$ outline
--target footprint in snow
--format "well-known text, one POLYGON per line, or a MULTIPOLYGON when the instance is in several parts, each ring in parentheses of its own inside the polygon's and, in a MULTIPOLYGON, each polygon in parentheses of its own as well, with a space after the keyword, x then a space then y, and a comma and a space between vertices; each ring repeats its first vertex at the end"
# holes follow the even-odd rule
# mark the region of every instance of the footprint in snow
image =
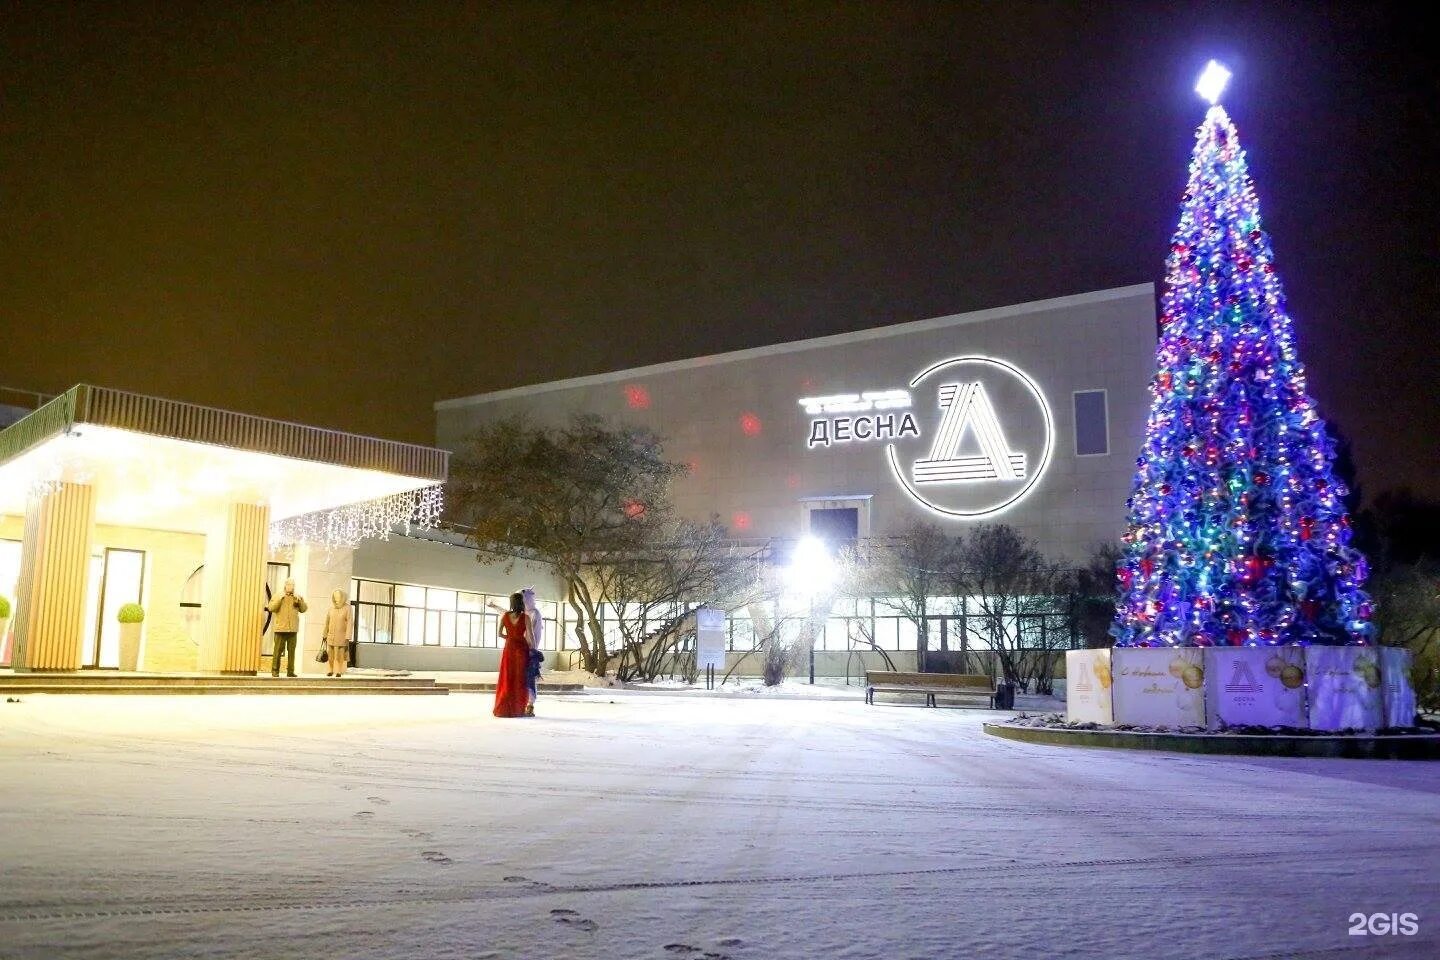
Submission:
POLYGON ((673 955, 691 957, 699 955, 700 960, 730 960, 728 955, 704 950, 688 944, 674 943, 665 945, 664 950, 673 955))
POLYGON ((391 802, 389 800, 381 797, 372 796, 365 799, 370 802, 377 805, 387 805, 391 802))
POLYGON ((439 851, 427 850, 421 853, 422 858, 429 862, 439 864, 452 864, 453 860, 439 851))
POLYGON ((522 885, 528 889, 534 891, 554 890, 554 888, 549 884, 543 881, 534 880, 520 875, 510 875, 502 877, 503 882, 508 883, 522 885))
POLYGON ((374 815, 375 815, 373 811, 366 811, 361 811, 353 814, 353 819, 364 820, 368 820, 373 819, 374 815))
POLYGON ((587 932, 595 932, 598 928, 598 924, 592 920, 580 918, 577 911, 563 908, 557 908, 550 911, 553 920, 557 923, 572 927, 587 932))

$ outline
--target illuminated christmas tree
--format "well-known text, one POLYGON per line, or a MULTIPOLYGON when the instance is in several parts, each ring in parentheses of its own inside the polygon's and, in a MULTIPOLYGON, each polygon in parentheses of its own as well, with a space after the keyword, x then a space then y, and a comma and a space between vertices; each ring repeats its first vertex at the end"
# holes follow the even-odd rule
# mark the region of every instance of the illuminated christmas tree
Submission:
POLYGON ((1229 73, 1213 61, 1197 89, 1213 103, 1198 131, 1178 226, 1170 246, 1150 413, 1128 509, 1129 525, 1117 574, 1120 593, 1113 633, 1119 646, 1338 644, 1367 642, 1372 633, 1364 556, 1350 546, 1350 523, 1342 501, 1347 491, 1333 472, 1334 449, 1307 388, 1278 274, 1236 129, 1222 106, 1214 104, 1229 73))

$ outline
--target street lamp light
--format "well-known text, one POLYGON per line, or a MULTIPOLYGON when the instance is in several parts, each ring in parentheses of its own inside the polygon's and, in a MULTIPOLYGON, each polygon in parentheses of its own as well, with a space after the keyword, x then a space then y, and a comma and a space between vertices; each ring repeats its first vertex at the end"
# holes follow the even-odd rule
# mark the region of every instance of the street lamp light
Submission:
POLYGON ((813 536, 806 536, 798 541, 785 571, 785 579, 792 592, 811 597, 824 593, 834 585, 837 575, 836 564, 830 550, 824 541, 813 536))

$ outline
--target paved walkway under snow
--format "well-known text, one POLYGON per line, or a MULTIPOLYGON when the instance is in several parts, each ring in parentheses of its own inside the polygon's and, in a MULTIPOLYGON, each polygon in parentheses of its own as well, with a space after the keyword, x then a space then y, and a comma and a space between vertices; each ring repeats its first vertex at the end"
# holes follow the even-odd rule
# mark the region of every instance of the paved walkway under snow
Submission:
POLYGON ((974 957, 1432 957, 1440 953, 1440 764, 1201 757, 1034 747, 985 737, 979 712, 833 702, 616 696, 594 692, 543 702, 535 721, 493 720, 487 697, 28 697, 0 707, 0 957, 654 958, 658 960, 974 957), (1393 911, 1419 914, 1417 937, 1348 936, 1350 914, 1393 911))

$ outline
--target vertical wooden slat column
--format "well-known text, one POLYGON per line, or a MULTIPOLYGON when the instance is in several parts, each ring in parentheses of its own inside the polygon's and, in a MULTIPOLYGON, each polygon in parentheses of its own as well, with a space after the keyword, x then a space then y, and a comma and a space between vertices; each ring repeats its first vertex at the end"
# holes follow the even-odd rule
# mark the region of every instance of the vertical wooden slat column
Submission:
POLYGON ((87 484, 61 483, 56 489, 30 504, 26 514, 17 602, 16 640, 12 666, 18 671, 68 671, 80 669, 90 554, 94 523, 94 489, 87 484))
POLYGON ((269 519, 269 506, 250 504, 230 504, 207 535, 204 575, 200 669, 207 672, 254 674, 258 667, 263 623, 264 588, 269 519))

